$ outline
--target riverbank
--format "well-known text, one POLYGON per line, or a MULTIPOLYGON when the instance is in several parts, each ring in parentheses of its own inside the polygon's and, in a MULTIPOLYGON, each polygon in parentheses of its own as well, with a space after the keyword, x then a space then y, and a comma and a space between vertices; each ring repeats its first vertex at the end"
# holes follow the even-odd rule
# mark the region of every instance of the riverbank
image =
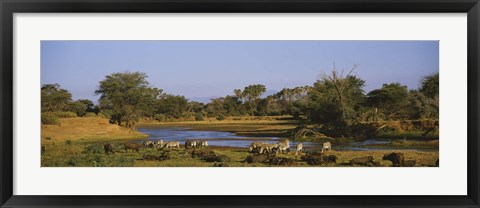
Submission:
POLYGON ((41 125, 41 132, 42 144, 48 142, 65 142, 66 140, 73 141, 89 142, 100 141, 115 141, 128 140, 143 139, 149 136, 140 132, 116 125, 117 124, 110 124, 107 119, 99 117, 80 117, 76 118, 60 118, 61 124, 59 125, 41 125))
POLYGON ((260 137, 290 137, 290 131, 296 128, 303 121, 293 120, 287 116, 277 116, 259 117, 248 116, 244 117, 229 117, 224 120, 209 119, 202 121, 184 121, 168 122, 142 121, 137 124, 137 128, 159 127, 157 126, 166 127, 177 127, 186 128, 197 131, 218 131, 234 133, 239 136, 260 137))
MULTIPOLYGON (((152 148, 143 148, 138 152, 130 152, 126 153, 121 143, 112 143, 115 154, 105 154, 102 143, 95 142, 87 143, 82 143, 73 142, 68 143, 46 144, 44 153, 42 153, 42 167, 211 167, 219 164, 230 167, 286 167, 281 165, 273 165, 259 162, 251 163, 245 162, 245 158, 250 155, 248 148, 230 147, 219 147, 211 146, 201 151, 209 152, 212 151, 219 155, 223 155, 229 158, 229 162, 208 162, 197 157, 192 157, 191 149, 187 150, 182 147, 178 149, 165 150, 152 148), (154 160, 146 160, 147 155, 154 156, 166 155, 170 158, 162 161, 154 160)), ((394 152, 398 152, 404 154, 406 160, 416 160, 415 167, 433 167, 438 157, 438 151, 424 152, 405 150, 355 151, 337 151, 333 150, 328 152, 324 155, 334 155, 338 158, 336 163, 317 165, 310 165, 306 162, 301 160, 301 156, 306 154, 301 153, 296 157, 293 152, 278 155, 279 157, 292 159, 293 163, 286 166, 295 167, 351 167, 348 162, 354 158, 369 156, 373 157, 374 161, 379 163, 379 167, 388 167, 393 166, 391 162, 382 160, 384 155, 394 152)))

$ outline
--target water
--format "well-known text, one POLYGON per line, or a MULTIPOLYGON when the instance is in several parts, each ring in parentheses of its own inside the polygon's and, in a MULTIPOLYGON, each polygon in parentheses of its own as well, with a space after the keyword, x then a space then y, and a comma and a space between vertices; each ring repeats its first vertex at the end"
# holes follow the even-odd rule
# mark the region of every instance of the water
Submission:
MULTIPOLYGON (((254 141, 259 141, 269 143, 276 143, 281 138, 275 137, 257 137, 239 136, 235 134, 230 132, 210 131, 200 131, 192 130, 187 128, 179 127, 141 127, 137 129, 137 130, 150 136, 147 140, 155 140, 162 139, 165 141, 179 141, 182 143, 187 139, 191 139, 208 140, 209 146, 218 146, 241 147, 247 147, 254 141)), ((316 146, 320 145, 310 142, 303 142, 304 146, 316 146)), ((290 142, 290 146, 294 146, 298 143, 294 142, 290 142)))
MULTIPOLYGON (((146 140, 156 140, 161 139, 165 141, 180 141, 181 145, 187 139, 191 139, 208 140, 209 146, 218 146, 241 147, 247 147, 254 141, 260 141, 268 143, 275 143, 281 138, 275 137, 257 137, 239 136, 234 133, 217 131, 199 131, 181 127, 141 127, 137 130, 150 136, 146 140)), ((394 150, 390 148, 366 148, 365 145, 382 144, 387 144, 393 141, 389 139, 370 139, 360 142, 352 142, 347 145, 337 146, 333 147, 336 150, 369 151, 370 150, 394 150)), ((305 148, 317 149, 321 147, 321 143, 315 142, 302 142, 305 148)), ((295 147, 297 142, 290 141, 290 146, 295 147)), ((410 150, 424 151, 426 150, 414 149, 407 149, 410 150)))

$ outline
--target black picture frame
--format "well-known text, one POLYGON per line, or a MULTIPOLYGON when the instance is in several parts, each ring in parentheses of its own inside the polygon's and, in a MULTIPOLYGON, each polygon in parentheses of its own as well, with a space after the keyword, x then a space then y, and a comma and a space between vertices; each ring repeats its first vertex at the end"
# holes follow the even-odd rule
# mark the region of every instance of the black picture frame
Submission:
POLYGON ((0 0, 1 20, 1 50, 0 59, 1 67, 0 113, 1 117, 0 140, 0 207, 105 207, 109 206, 128 207, 224 207, 228 206, 241 207, 370 207, 374 206, 387 207, 479 207, 479 141, 479 88, 480 72, 479 33, 480 5, 478 0, 334 0, 188 0, 87 0, 83 1, 75 0, 0 0), (351 196, 35 196, 13 195, 13 127, 13 91, 13 13, 116 13, 118 12, 133 13, 154 13, 158 12, 173 13, 202 12, 223 13, 227 12, 240 13, 316 13, 320 12, 337 13, 468 13, 468 22, 468 157, 468 194, 464 196, 351 196))

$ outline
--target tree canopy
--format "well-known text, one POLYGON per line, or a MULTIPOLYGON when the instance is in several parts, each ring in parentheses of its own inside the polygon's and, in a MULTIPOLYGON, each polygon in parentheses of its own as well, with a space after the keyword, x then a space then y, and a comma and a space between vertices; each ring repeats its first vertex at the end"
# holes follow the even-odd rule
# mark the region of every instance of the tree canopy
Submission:
POLYGON ((117 122, 119 125, 126 121, 126 126, 130 128, 135 128, 136 123, 144 113, 150 112, 152 105, 161 93, 161 90, 155 88, 151 88, 147 79, 147 75, 139 72, 126 72, 124 73, 116 73, 106 76, 104 80, 100 81, 100 85, 95 93, 100 96, 99 103, 100 108, 104 109, 110 117, 112 122, 117 122))
POLYGON ((69 104, 72 100, 72 96, 71 93, 64 89, 60 88, 60 84, 54 83, 56 84, 46 84, 41 87, 41 110, 42 112, 53 111, 67 111, 69 108, 69 104))

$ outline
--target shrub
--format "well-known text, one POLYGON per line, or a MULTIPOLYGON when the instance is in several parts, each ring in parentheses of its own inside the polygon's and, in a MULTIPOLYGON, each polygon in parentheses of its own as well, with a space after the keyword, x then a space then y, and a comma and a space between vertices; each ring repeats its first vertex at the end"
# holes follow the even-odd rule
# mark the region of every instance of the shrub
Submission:
POLYGON ((163 114, 155 114, 154 117, 154 119, 160 122, 162 122, 166 120, 166 116, 163 114))
POLYGON ((52 140, 52 138, 50 137, 46 137, 45 140, 52 140))
POLYGON ((222 114, 221 114, 215 119, 220 120, 225 120, 225 116, 222 114))
POLYGON ((111 115, 107 112, 103 111, 101 112, 100 113, 99 111, 98 116, 102 118, 106 118, 109 119, 111 115))
POLYGON ((55 115, 59 118, 76 118, 77 116, 77 114, 73 112, 69 112, 57 111, 59 112, 54 112, 55 115))
POLYGON ((41 123, 45 125, 60 125, 60 121, 59 119, 54 113, 50 112, 45 112, 41 114, 41 123))
POLYGON ((98 116, 94 113, 92 112, 88 112, 83 116, 86 117, 96 117, 98 116))
POLYGON ((195 120, 198 121, 204 121, 203 114, 199 112, 200 113, 196 113, 195 116, 195 120))
POLYGON ((70 166, 78 166, 79 162, 77 157, 73 156, 74 157, 70 157, 68 162, 66 163, 70 166))
POLYGON ((72 141, 67 139, 66 141, 66 145, 70 145, 72 142, 72 141))
POLYGON ((84 154, 89 154, 94 153, 99 154, 103 152, 103 149, 101 145, 95 144, 96 145, 91 145, 84 147, 83 151, 81 152, 84 154))

